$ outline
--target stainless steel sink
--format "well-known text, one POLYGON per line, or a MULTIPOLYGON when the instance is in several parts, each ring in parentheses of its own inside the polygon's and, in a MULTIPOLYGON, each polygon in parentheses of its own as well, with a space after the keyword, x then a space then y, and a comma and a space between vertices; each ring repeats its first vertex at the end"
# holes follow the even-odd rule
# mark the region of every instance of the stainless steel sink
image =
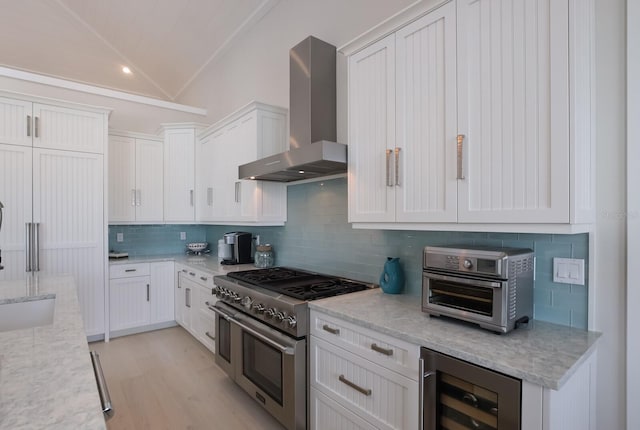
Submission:
POLYGON ((45 298, 34 300, 0 304, 0 332, 37 327, 52 324, 55 307, 55 297, 51 298, 45 298))

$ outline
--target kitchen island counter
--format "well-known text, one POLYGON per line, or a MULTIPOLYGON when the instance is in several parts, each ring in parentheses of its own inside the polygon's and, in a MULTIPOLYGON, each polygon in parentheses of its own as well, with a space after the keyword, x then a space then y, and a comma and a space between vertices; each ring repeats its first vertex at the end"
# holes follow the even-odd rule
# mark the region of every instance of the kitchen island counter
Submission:
POLYGON ((35 275, 24 281, 0 281, 0 305, 55 297, 55 305, 52 323, 37 327, 0 332, 0 429, 106 429, 83 323, 74 278, 68 275, 55 276, 35 275))
POLYGON ((309 302, 310 308, 435 351, 557 391, 591 354, 595 349, 600 333, 535 320, 506 334, 498 334, 467 323, 446 318, 432 317, 421 311, 421 297, 385 294, 377 289, 309 302))

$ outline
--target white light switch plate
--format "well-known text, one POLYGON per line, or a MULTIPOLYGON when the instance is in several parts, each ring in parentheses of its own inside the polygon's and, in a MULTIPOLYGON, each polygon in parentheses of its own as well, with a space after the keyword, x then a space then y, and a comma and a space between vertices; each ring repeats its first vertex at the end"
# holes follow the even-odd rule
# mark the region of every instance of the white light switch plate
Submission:
POLYGON ((123 242, 124 238, 123 237, 123 233, 116 233, 116 241, 119 242, 123 242))
POLYGON ((553 261, 553 281, 559 283, 565 283, 577 285, 585 285, 585 276, 584 259, 554 258, 553 261))

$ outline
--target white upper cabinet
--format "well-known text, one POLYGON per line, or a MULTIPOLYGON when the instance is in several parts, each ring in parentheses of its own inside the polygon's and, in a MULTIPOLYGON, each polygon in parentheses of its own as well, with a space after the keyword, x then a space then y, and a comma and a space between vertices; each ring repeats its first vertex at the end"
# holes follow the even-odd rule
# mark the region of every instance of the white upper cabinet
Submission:
POLYGON ((588 230, 594 216, 593 44, 593 0, 516 0, 507 2, 495 0, 456 0, 429 11, 424 3, 415 5, 341 49, 348 57, 349 143, 349 221, 361 227, 408 229, 437 229, 572 232, 588 230))
POLYGON ((458 218, 460 222, 488 222, 569 223, 569 160, 568 35, 568 2, 552 0, 515 0, 507 2, 488 0, 458 0, 458 85, 459 105, 458 126, 459 134, 464 135, 463 147, 464 177, 459 183, 459 207, 458 218))
POLYGON ((99 110, 83 110, 72 107, 59 106, 9 98, 0 97, 0 143, 37 147, 46 149, 65 150, 103 154, 105 145, 104 138, 104 112, 99 110))
POLYGON ((179 223, 195 221, 195 202, 196 198, 195 191, 195 156, 196 134, 200 127, 188 124, 163 124, 164 132, 164 218, 165 222, 179 223))
POLYGON ((286 184, 261 181, 242 180, 238 179, 238 166, 286 150, 286 110, 254 102, 246 106, 203 131, 196 146, 196 221, 213 222, 222 224, 283 225, 286 219, 286 184))
POLYGON ((450 3, 349 57, 349 222, 455 222, 457 196, 455 170, 456 107, 455 66, 455 6, 450 3))
POLYGON ((163 142, 153 137, 145 138, 140 135, 133 136, 126 133, 109 134, 109 223, 123 223, 136 222, 140 223, 163 222, 163 142))

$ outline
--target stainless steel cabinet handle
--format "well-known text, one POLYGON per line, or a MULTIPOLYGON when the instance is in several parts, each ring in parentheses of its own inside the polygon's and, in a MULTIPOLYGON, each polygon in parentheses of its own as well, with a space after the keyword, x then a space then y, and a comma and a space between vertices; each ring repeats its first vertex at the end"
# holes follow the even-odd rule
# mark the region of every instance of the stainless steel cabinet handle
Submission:
POLYGON ((25 272, 31 272, 32 268, 31 267, 31 250, 32 246, 31 239, 31 223, 28 221, 25 225, 25 272))
POLYGON ((27 115, 27 137, 31 137, 31 116, 29 115, 27 115))
POLYGON ((95 351, 91 351, 90 354, 95 377, 102 406, 102 410, 108 417, 112 416, 114 412, 111 401, 107 385, 104 376, 99 358, 99 355, 95 351))
POLYGON ((137 202, 136 204, 137 206, 141 206, 141 189, 138 189, 136 192, 136 198, 137 202))
POLYGON ((210 334, 211 333, 207 331, 206 333, 205 331, 205 335, 211 339, 211 340, 215 341, 215 337, 210 334))
POLYGON ((187 273, 189 271, 187 269, 183 269, 181 270, 183 273, 187 273))
POLYGON ((136 206, 136 191, 135 189, 131 189, 131 206, 136 206))
POLYGON ((333 328, 326 324, 322 326, 323 330, 335 335, 339 335, 340 331, 341 330, 337 328, 333 328))
POLYGON ((463 169, 463 143, 466 135, 460 134, 457 137, 457 179, 465 179, 463 169))
POLYGON ((201 280, 206 282, 208 279, 207 277, 201 276, 200 278, 201 280))
POLYGON ((207 204, 208 206, 212 206, 213 204, 213 189, 214 188, 211 187, 207 188, 207 204))
POLYGON ((35 133, 34 133, 36 138, 40 137, 39 136, 39 117, 36 116, 35 119, 35 133))
POLYGON ((236 181, 235 184, 235 202, 238 203, 240 202, 240 184, 242 184, 238 181, 236 181))
POLYGON ((389 348, 390 349, 384 348, 383 348, 374 343, 372 343, 370 348, 374 351, 383 354, 387 356, 392 356, 393 354, 393 349, 389 348))
POLYGON ((146 299, 148 303, 150 300, 150 284, 146 284, 146 299))
POLYGON ((196 274, 193 272, 189 272, 190 277, 191 276, 195 276, 196 274))
POLYGON ((391 149, 387 149, 386 152, 386 184, 389 188, 390 187, 394 185, 391 183, 390 166, 390 159, 392 151, 391 149))
POLYGON ((189 308, 191 308, 191 290, 190 288, 186 288, 185 293, 185 306, 189 308))
POLYGON ((190 205, 193 206, 194 206, 194 191, 192 188, 190 191, 190 205))
POLYGON ((341 374, 338 379, 341 382, 361 393, 365 395, 365 396, 369 396, 372 394, 372 390, 363 388, 345 378, 345 376, 341 374))
POLYGON ((394 151, 395 159, 395 186, 399 186, 400 185, 399 178, 399 156, 401 148, 396 147, 394 151))
POLYGON ((32 223, 32 230, 33 228, 32 237, 32 271, 37 272, 39 271, 39 227, 40 223, 32 223))
POLYGON ((137 269, 125 269, 125 272, 133 272, 137 271, 137 269))

